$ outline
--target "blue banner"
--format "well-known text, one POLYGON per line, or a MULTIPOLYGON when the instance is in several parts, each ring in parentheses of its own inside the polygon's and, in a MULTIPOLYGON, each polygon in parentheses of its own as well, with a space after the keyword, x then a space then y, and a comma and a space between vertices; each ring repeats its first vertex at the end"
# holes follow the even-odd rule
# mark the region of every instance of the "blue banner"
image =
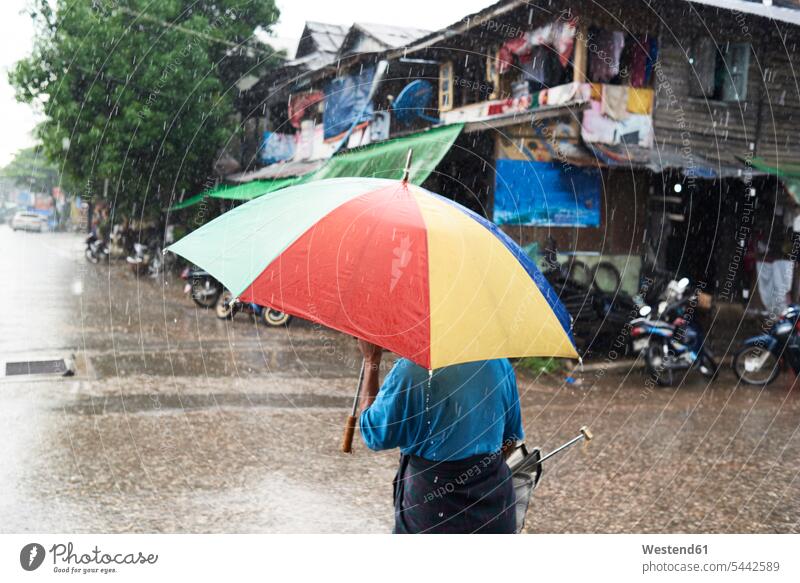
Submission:
POLYGON ((522 160, 498 159, 496 169, 494 208, 494 222, 499 224, 542 226, 600 227, 601 175, 598 169, 566 166, 559 162, 537 162, 522 160))
POLYGON ((362 68, 360 73, 336 78, 328 83, 324 90, 325 100, 323 117, 324 127, 324 136, 326 140, 335 138, 347 132, 352 125, 371 120, 373 113, 373 108, 368 99, 375 70, 374 66, 362 68))
POLYGON ((290 159, 294 156, 295 150, 295 140, 294 135, 290 134, 276 133, 264 131, 260 154, 262 164, 268 165, 290 159))

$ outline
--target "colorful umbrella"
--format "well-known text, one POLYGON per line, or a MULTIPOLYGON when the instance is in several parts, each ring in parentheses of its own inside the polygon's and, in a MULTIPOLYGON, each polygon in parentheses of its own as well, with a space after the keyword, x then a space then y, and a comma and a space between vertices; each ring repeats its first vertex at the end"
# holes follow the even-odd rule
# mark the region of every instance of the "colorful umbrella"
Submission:
POLYGON ((528 256, 495 225, 458 204, 407 182, 370 178, 340 178, 306 183, 271 193, 229 211, 167 248, 207 270, 241 300, 268 306, 372 342, 430 369, 466 362, 504 357, 547 356, 578 358, 570 332, 570 316, 528 256))

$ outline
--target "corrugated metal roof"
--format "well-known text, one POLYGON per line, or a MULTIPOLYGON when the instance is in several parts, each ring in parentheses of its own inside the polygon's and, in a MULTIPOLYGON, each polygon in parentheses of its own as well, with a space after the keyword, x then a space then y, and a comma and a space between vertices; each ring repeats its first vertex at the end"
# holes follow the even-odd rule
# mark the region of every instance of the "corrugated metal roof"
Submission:
MULTIPOLYGON (((314 21, 307 21, 305 25, 304 35, 309 34, 312 38, 316 47, 319 51, 331 53, 337 53, 350 27, 346 25, 342 25, 318 22, 314 21)), ((302 54, 296 54, 296 57, 302 57, 302 54)))
POLYGON ((390 25, 358 22, 354 24, 354 28, 358 28, 378 41, 383 44, 385 49, 396 48, 429 34, 432 31, 409 27, 402 27, 390 25))
MULTIPOLYGON (((490 20, 530 4, 528 0, 500 0, 483 9, 467 16, 461 18, 452 24, 412 41, 404 50, 411 51, 421 50, 438 43, 453 35, 462 34, 490 20)), ((761 1, 735 0, 680 0, 688 2, 715 7, 725 10, 739 12, 767 18, 800 26, 800 5, 796 2, 785 1, 768 6, 761 1)))
POLYGON ((760 1, 732 0, 690 0, 692 3, 710 6, 730 11, 737 11, 746 14, 750 14, 796 25, 800 25, 800 10, 782 5, 767 5, 760 1))

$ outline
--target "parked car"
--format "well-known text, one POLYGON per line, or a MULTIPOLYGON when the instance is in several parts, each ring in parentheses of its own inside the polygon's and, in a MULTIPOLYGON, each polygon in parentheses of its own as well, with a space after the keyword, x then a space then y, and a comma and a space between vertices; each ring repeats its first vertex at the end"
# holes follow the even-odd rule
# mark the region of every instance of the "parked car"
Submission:
POLYGON ((20 230, 42 232, 46 230, 47 226, 46 219, 39 214, 22 211, 15 214, 11 221, 11 228, 15 231, 20 230))

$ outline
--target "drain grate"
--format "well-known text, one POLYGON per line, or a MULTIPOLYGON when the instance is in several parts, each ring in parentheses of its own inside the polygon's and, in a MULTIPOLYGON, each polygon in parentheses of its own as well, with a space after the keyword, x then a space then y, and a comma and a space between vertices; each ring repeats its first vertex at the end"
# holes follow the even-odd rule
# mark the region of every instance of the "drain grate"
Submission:
POLYGON ((5 376, 22 375, 53 374, 66 374, 69 370, 64 359, 58 359, 54 360, 24 361, 6 363, 5 372, 5 376))

